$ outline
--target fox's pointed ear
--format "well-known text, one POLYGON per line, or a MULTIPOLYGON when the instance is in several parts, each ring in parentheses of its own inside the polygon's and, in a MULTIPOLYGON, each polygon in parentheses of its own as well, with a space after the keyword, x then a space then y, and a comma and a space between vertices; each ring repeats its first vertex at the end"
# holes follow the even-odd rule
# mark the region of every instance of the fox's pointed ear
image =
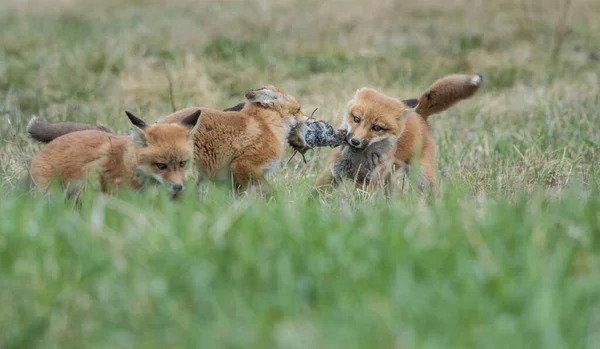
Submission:
POLYGON ((181 122, 181 126, 182 125, 188 128, 189 128, 189 134, 192 139, 198 129, 200 123, 202 112, 202 110, 198 110, 184 118, 181 122))
POLYGON ((146 127, 146 123, 142 120, 133 114, 127 111, 125 111, 125 113, 129 119, 131 123, 141 129, 145 128, 146 127))
POLYGON ((146 126, 146 123, 138 117, 127 111, 125 111, 125 115, 126 114, 131 124, 131 135, 134 141, 135 141, 142 146, 146 146, 147 144, 146 138, 144 130, 146 126))
POLYGON ((247 91, 245 94, 245 97, 250 103, 263 105, 261 106, 265 107, 272 107, 276 104, 282 104, 283 100, 278 92, 277 92, 267 87, 259 89, 247 91))
POLYGON ((397 118, 400 120, 404 119, 414 111, 415 111, 418 106, 420 100, 416 99, 404 99, 406 100, 401 100, 405 107, 404 111, 400 116, 399 114, 397 118))
POLYGON ((241 102, 234 106, 223 110, 224 111, 241 111, 245 105, 245 102, 241 102))
POLYGON ((406 106, 406 108, 414 109, 418 106, 419 102, 419 100, 415 98, 416 99, 405 99, 400 101, 406 106))

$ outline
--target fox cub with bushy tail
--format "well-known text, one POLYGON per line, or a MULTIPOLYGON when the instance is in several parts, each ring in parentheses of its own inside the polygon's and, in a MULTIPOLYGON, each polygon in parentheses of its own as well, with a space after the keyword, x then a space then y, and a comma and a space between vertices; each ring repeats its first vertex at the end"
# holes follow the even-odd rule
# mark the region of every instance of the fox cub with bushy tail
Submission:
MULTIPOLYGON (((158 124, 178 123, 191 113, 202 109, 202 121, 194 136, 194 154, 200 178, 219 179, 225 175, 228 179, 232 177, 235 188, 239 191, 245 189, 249 186, 262 190, 266 184, 264 177, 266 173, 276 170, 279 166, 291 128, 308 119, 295 97, 273 86, 267 86, 262 88, 246 91, 244 102, 223 111, 201 107, 190 107, 175 112, 157 121, 158 124)), ((103 127, 91 124, 68 122, 49 123, 38 120, 28 130, 29 136, 44 143, 58 136, 83 129, 111 132, 103 127)))
MULTIPOLYGON (((54 132, 56 138, 48 139, 49 132, 44 139, 50 142, 32 157, 30 169, 33 184, 42 190, 46 189, 55 178, 69 190, 75 189, 86 176, 97 174, 101 190, 105 192, 125 186, 139 188, 147 182, 166 185, 171 197, 176 197, 184 188, 185 177, 191 174, 192 168, 194 136, 199 125, 201 111, 197 110, 183 117, 180 122, 172 124, 147 125, 143 120, 128 112, 126 114, 131 124, 131 134, 119 136, 101 129, 84 129, 85 124, 67 123, 69 132, 54 132)), ((47 125, 51 131, 54 125, 32 118, 26 130, 33 137, 47 125)))
POLYGON ((437 187, 436 180, 436 146, 428 121, 429 116, 446 110, 461 100, 471 98, 479 88, 482 82, 482 76, 478 74, 469 75, 455 74, 437 80, 416 99, 399 100, 370 88, 359 89, 347 106, 341 128, 347 131, 346 144, 331 150, 325 166, 315 184, 315 188, 323 188, 336 185, 344 178, 353 179, 356 186, 371 192, 379 187, 383 187, 389 190, 391 174, 401 168, 407 169, 411 163, 418 159, 420 183, 421 187, 430 186, 434 191, 437 187))

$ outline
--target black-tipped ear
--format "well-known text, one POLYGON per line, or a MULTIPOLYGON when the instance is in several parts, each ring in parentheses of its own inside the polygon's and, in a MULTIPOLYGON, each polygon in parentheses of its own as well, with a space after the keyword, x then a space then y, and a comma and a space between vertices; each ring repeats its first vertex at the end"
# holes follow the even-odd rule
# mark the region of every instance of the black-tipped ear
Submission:
POLYGON ((131 113, 127 111, 125 112, 131 123, 131 135, 134 141, 136 141, 139 145, 144 147, 147 146, 146 136, 144 132, 144 128, 146 127, 146 123, 142 120, 131 113))
POLYGON ((402 100, 402 103, 406 105, 409 108, 414 108, 419 104, 419 100, 417 99, 404 99, 406 100, 402 100))
POLYGON ((223 110, 224 111, 240 111, 244 108, 245 104, 245 102, 242 102, 234 106, 223 110))
POLYGON ((181 124, 188 127, 194 127, 197 123, 200 116, 201 116, 202 110, 198 110, 186 117, 181 121, 181 124))
POLYGON ((190 139, 194 139, 195 135, 199 128, 202 114, 202 110, 198 110, 184 118, 180 123, 182 125, 189 128, 189 130, 188 135, 190 139))
POLYGON ((142 129, 146 127, 146 123, 142 120, 133 114, 127 111, 125 111, 126 114, 132 124, 142 129))

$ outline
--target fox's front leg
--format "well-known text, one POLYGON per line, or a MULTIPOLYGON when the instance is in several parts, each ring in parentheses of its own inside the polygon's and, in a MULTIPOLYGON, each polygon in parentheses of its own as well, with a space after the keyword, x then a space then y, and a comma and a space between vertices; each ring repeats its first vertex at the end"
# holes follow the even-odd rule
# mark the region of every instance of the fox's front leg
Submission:
POLYGON ((334 179, 332 171, 330 167, 326 166, 320 173, 317 178, 313 186, 314 189, 321 189, 327 186, 334 186, 336 182, 334 179))
POLYGON ((438 191, 436 176, 435 160, 431 156, 427 157, 422 157, 419 171, 419 187, 422 192, 429 192, 435 195, 438 191))
POLYGON ((335 178, 333 171, 333 167, 339 160, 340 156, 340 152, 339 148, 335 148, 330 151, 329 156, 322 170, 318 176, 313 186, 313 192, 324 189, 336 187, 339 181, 335 178))
POLYGON ((235 187, 238 193, 251 189, 253 191, 257 191, 262 195, 268 194, 268 185, 264 179, 263 172, 260 165, 258 165, 242 160, 238 160, 231 163, 231 170, 233 177, 235 187))
POLYGON ((215 177, 209 171, 206 166, 204 166, 202 162, 198 160, 195 160, 195 165, 193 168, 192 177, 194 178, 197 190, 202 193, 204 193, 208 190, 207 181, 215 182, 215 177))
POLYGON ((374 194, 378 189, 383 189, 385 194, 389 196, 391 189, 391 183, 389 179, 389 174, 387 171, 383 171, 383 167, 374 170, 370 178, 366 178, 363 182, 357 182, 356 184, 357 188, 366 192, 370 195, 374 194))
POLYGON ((391 162, 391 155, 387 153, 382 153, 375 152, 371 154, 369 166, 372 168, 368 183, 365 188, 369 194, 373 194, 379 188, 383 189, 386 195, 390 195, 393 188, 390 178, 393 171, 393 162, 391 162))

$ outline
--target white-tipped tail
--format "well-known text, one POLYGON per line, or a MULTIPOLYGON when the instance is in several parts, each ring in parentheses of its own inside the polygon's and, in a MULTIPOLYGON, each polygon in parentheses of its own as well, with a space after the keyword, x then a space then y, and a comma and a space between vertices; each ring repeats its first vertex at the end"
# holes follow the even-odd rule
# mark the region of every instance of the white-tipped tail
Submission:
POLYGON ((27 134, 31 135, 31 129, 35 123, 39 120, 37 116, 34 115, 27 124, 26 129, 27 134))
POLYGON ((473 86, 477 86, 481 83, 482 79, 482 78, 481 74, 474 74, 471 78, 470 82, 473 86))

